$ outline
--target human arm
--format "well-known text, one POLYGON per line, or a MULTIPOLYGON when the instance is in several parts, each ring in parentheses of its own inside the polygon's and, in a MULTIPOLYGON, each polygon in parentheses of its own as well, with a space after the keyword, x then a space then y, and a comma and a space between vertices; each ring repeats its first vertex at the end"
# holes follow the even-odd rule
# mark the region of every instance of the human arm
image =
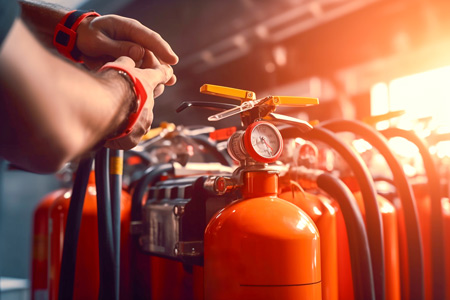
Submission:
MULTIPOLYGON (((97 68, 105 63, 121 56, 130 56, 139 66, 142 62, 148 66, 148 62, 144 63, 147 56, 144 52, 148 51, 152 52, 159 61, 166 64, 173 65, 178 62, 178 58, 169 45, 160 35, 135 20, 115 15, 106 15, 98 17, 88 17, 82 21, 77 30, 78 35, 76 45, 82 54, 83 61, 91 68, 97 68)), ((22 18, 35 34, 37 34, 46 45, 50 47, 55 27, 69 10, 57 5, 41 2, 34 0, 20 0, 22 11, 22 18)))
MULTIPOLYGON (((43 173, 56 171, 65 163, 84 154, 119 130, 127 120, 130 103, 134 96, 127 81, 115 71, 111 70, 96 74, 88 72, 49 53, 33 36, 20 20, 16 20, 0 50, 0 127, 0 156, 28 170, 43 173)), ((137 144, 140 138, 150 126, 152 119, 153 98, 163 91, 156 86, 164 84, 172 77, 172 69, 167 65, 159 65, 154 68, 142 69, 134 68, 134 63, 130 58, 122 57, 115 62, 121 64, 143 83, 149 98, 138 122, 130 135, 115 142, 112 146, 127 149, 137 144)))

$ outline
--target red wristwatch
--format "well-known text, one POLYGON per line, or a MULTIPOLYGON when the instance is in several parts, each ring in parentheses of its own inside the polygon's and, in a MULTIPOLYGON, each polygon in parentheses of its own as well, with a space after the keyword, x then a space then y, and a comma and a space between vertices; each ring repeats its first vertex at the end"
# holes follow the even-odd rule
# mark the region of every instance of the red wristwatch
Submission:
POLYGON ((92 11, 81 11, 75 10, 68 13, 64 16, 60 22, 56 27, 53 39, 53 44, 61 54, 75 62, 83 62, 80 60, 81 52, 77 49, 76 44, 77 33, 76 31, 82 20, 89 16, 101 16, 97 13, 92 11))
POLYGON ((147 100, 147 94, 140 80, 134 76, 126 69, 116 64, 112 63, 108 63, 98 70, 103 71, 107 69, 114 69, 121 72, 125 73, 133 84, 134 93, 136 94, 137 108, 135 111, 131 112, 128 119, 128 123, 126 129, 121 133, 107 140, 109 141, 121 138, 131 133, 133 127, 137 121, 147 100))

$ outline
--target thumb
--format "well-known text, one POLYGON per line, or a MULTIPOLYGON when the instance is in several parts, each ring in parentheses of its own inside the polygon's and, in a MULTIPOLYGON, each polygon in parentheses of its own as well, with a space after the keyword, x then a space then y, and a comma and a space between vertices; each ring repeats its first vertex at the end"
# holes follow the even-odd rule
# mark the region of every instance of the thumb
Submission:
POLYGON ((143 58, 145 53, 145 49, 139 45, 131 42, 125 41, 119 41, 108 39, 103 42, 103 50, 106 54, 116 58, 123 56, 129 57, 136 62, 141 61, 143 58))

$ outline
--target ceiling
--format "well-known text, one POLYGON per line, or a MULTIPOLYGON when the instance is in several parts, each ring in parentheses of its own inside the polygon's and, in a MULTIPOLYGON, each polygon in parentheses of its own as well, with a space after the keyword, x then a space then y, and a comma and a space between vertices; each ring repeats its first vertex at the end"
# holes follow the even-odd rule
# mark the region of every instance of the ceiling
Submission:
POLYGON ((155 107, 156 121, 172 119, 189 123, 202 121, 206 113, 194 112, 199 118, 188 118, 172 113, 181 100, 200 100, 219 101, 211 96, 199 95, 198 89, 204 82, 251 90, 259 93, 276 93, 280 91, 297 95, 310 94, 313 87, 312 82, 320 82, 321 96, 326 93, 331 100, 344 97, 358 99, 353 101, 364 101, 372 84, 432 68, 450 64, 450 52, 449 17, 450 1, 432 0, 231 0, 224 1, 216 0, 121 0, 109 1, 91 0, 82 6, 96 9, 101 13, 115 13, 134 18, 161 34, 171 45, 180 58, 180 62, 174 69, 178 78, 177 86, 168 88, 155 107), (322 91, 326 86, 329 92, 322 91))

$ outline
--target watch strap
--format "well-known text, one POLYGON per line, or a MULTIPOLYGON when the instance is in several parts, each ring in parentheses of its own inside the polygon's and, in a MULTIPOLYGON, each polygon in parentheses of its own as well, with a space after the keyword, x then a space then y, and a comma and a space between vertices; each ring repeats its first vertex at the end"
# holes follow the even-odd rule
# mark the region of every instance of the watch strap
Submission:
POLYGON ((123 132, 111 138, 108 138, 108 141, 115 140, 123 137, 131 133, 134 125, 135 125, 140 115, 147 100, 147 94, 143 85, 139 79, 132 74, 125 68, 119 65, 112 63, 108 63, 98 70, 99 72, 108 69, 113 69, 125 73, 131 81, 133 85, 133 89, 136 96, 136 100, 137 102, 135 106, 133 106, 137 108, 133 110, 129 114, 127 126, 123 132))
POLYGON ((73 10, 66 14, 56 26, 53 40, 53 44, 61 54, 75 62, 82 62, 81 58, 81 53, 76 46, 77 33, 76 31, 81 22, 88 16, 100 16, 99 14, 93 11, 87 11, 73 10))

